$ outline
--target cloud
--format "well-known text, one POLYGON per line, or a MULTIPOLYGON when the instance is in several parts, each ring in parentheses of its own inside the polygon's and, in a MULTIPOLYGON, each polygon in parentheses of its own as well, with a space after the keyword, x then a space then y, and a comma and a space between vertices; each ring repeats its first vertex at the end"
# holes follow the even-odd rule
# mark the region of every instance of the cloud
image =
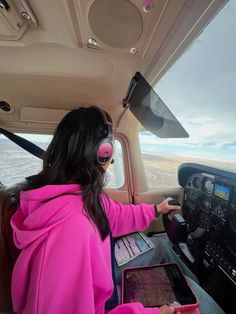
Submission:
POLYGON ((198 150, 202 149, 211 150, 231 150, 235 149, 236 151, 236 141, 216 139, 215 140, 203 139, 194 139, 190 138, 184 139, 161 139, 157 137, 151 133, 147 131, 143 131, 145 132, 140 132, 140 136, 139 136, 141 144, 141 145, 145 146, 149 145, 153 145, 153 150, 156 146, 156 149, 162 145, 170 146, 178 148, 182 147, 186 149, 192 150, 193 149, 198 150))

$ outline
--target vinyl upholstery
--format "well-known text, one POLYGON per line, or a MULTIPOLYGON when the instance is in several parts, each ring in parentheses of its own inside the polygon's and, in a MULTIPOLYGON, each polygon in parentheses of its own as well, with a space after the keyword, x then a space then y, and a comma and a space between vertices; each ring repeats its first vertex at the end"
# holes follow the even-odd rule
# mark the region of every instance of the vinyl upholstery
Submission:
POLYGON ((1 233, 0 238, 0 313, 13 313, 12 307, 11 296, 11 277, 14 264, 18 256, 20 251, 14 246, 13 240, 12 229, 10 225, 10 220, 17 208, 19 203, 19 194, 20 186, 16 186, 8 188, 0 184, 0 229, 1 233))

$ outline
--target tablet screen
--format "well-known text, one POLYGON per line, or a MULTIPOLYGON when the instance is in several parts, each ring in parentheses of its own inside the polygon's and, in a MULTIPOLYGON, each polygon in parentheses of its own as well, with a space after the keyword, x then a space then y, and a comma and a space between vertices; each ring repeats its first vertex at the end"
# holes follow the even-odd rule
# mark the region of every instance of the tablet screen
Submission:
POLYGON ((177 305, 195 304, 197 301, 191 290, 187 284, 181 272, 176 264, 166 264, 166 265, 128 269, 124 271, 123 298, 124 303, 135 302, 141 302, 146 307, 151 307, 160 306, 164 304, 177 305))

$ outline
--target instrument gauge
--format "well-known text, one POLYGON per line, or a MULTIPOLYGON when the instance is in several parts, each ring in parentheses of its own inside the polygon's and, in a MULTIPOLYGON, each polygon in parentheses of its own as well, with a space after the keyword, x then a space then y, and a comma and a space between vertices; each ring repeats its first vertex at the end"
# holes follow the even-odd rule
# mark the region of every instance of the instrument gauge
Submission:
POLYGON ((208 178, 205 178, 202 183, 202 191, 208 195, 212 195, 214 187, 212 180, 208 178))
POLYGON ((199 189, 201 186, 201 182, 200 178, 196 176, 196 177, 193 178, 192 183, 192 184, 195 189, 199 189))

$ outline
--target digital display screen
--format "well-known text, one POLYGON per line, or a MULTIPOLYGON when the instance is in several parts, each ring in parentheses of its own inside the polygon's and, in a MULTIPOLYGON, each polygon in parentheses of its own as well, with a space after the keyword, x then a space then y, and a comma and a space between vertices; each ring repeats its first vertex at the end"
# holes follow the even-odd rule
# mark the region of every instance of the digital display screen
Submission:
POLYGON ((127 269, 124 271, 123 300, 124 303, 135 302, 140 302, 146 307, 153 307, 160 306, 166 304, 172 305, 176 304, 180 305, 193 304, 197 302, 195 296, 194 296, 184 280, 182 275, 176 267, 172 268, 167 266, 158 266, 146 267, 131 269, 127 269))
POLYGON ((217 184, 215 184, 214 195, 218 197, 227 201, 229 200, 230 192, 230 188, 228 187, 217 184))

